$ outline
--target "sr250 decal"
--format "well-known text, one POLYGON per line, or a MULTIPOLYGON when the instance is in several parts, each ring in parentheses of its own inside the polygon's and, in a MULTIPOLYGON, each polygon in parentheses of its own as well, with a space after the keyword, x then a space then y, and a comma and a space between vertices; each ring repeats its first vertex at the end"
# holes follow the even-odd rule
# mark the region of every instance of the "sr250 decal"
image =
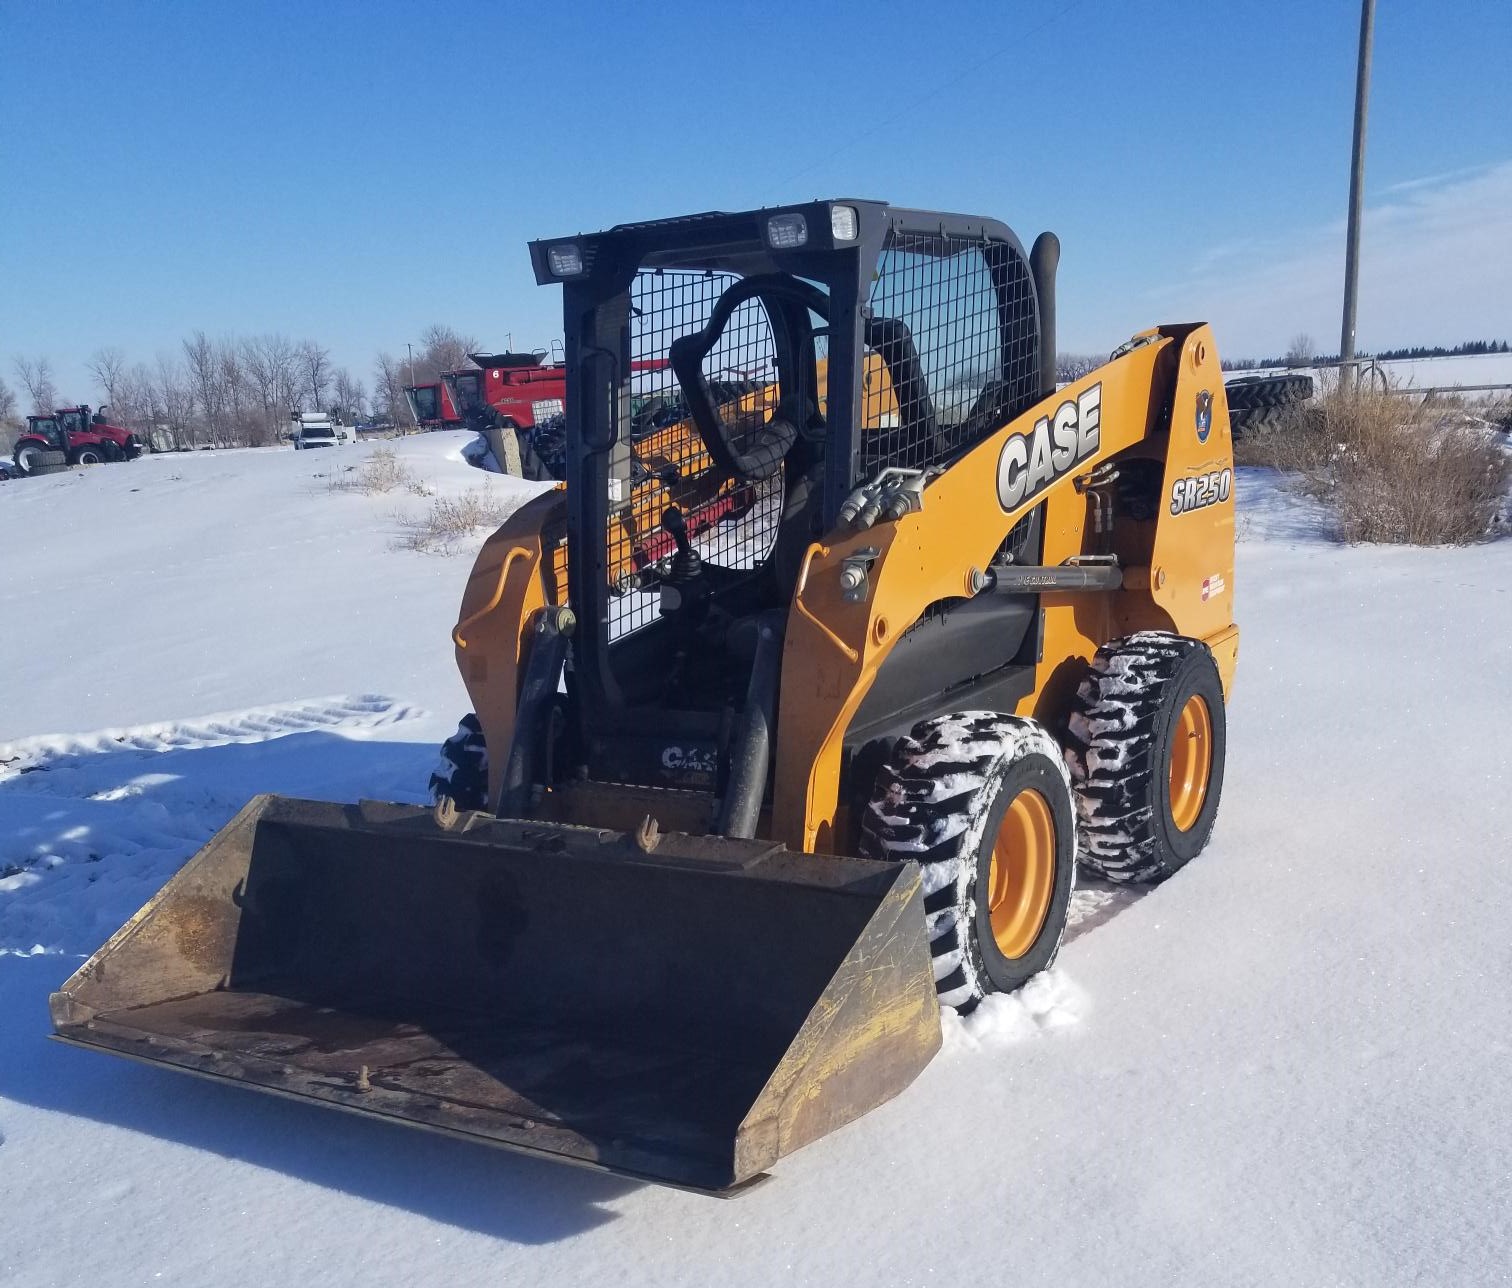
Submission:
POLYGON ((1227 501, 1231 495, 1232 483, 1232 471, 1228 468, 1203 475, 1177 480, 1171 487, 1170 514, 1179 515, 1227 501))

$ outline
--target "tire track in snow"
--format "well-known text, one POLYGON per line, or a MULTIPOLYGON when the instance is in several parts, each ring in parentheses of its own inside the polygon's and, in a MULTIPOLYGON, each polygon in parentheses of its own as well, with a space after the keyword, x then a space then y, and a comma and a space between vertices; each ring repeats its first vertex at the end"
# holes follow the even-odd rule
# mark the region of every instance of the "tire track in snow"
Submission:
POLYGON ((425 716, 425 711, 379 694, 339 696, 210 715, 185 721, 163 722, 70 735, 42 735, 0 743, 0 784, 15 775, 51 769, 70 759, 124 752, 147 753, 257 741, 292 733, 325 730, 348 732, 373 729, 425 716))
POLYGON ((253 796, 261 792, 343 799, 385 794, 398 799, 422 795, 432 748, 367 734, 423 717, 426 712, 379 694, 323 698, 83 734, 42 735, 0 745, 0 954, 92 951, 163 884, 183 862, 253 796))

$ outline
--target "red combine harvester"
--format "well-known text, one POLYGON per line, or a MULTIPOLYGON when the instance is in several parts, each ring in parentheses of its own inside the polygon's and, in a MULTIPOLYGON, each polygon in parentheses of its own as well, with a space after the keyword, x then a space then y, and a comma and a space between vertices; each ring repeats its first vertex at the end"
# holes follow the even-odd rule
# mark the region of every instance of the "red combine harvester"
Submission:
POLYGON ((504 352, 496 354, 468 354, 477 367, 442 373, 443 386, 460 420, 466 424, 478 416, 494 420, 484 409, 491 409, 498 419, 497 423, 523 430, 530 429, 549 418, 563 414, 565 399, 565 366, 560 362, 549 362, 543 352, 523 353, 504 352))
POLYGON ((479 418, 528 431, 540 421, 562 414, 565 391, 565 372, 561 362, 548 362, 545 353, 504 353, 494 354, 475 353, 467 355, 476 366, 443 372, 438 382, 406 386, 405 393, 417 424, 425 429, 475 427, 479 418))
POLYGON ((88 404, 73 407, 57 409, 49 415, 28 416, 26 429, 18 439, 14 451, 15 468, 23 475, 53 472, 71 465, 109 463, 134 459, 141 454, 141 447, 133 432, 105 421, 103 406, 92 415, 88 404))
POLYGON ((460 427, 462 423, 445 385, 439 381, 434 383, 405 386, 404 390, 414 421, 419 428, 428 430, 460 427))

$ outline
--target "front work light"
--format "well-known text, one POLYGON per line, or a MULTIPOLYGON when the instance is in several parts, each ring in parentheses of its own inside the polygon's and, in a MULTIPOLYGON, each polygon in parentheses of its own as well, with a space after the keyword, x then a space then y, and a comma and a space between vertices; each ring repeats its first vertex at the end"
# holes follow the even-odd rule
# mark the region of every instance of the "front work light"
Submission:
POLYGON ((854 241, 858 235, 858 216, 856 207, 836 204, 830 207, 831 227, 832 235, 835 241, 854 241))
POLYGON ((583 272, 583 262, 580 246, 570 243, 565 243, 548 247, 548 263, 552 273, 559 277, 571 277, 579 275, 583 272))
POLYGON ((773 216, 767 220, 767 235, 770 246, 774 249, 795 249, 804 246, 808 239, 808 230, 804 216, 795 212, 773 216))

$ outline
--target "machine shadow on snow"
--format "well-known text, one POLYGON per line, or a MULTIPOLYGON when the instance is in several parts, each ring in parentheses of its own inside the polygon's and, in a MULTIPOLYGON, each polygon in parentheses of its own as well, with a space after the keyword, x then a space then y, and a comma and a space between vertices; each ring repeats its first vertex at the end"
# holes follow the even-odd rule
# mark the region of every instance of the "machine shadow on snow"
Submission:
POLYGON ((128 1062, 106 1060, 47 1041, 47 997, 77 961, 52 957, 0 957, 0 1026, 10 1035, 0 1067, 0 1116, 6 1100, 138 1132, 268 1170, 357 1198, 409 1211, 430 1220, 528 1246, 570 1238, 616 1218, 605 1205, 640 1186, 625 1179, 516 1156, 497 1149, 325 1111, 320 1106, 276 1099, 128 1062))

